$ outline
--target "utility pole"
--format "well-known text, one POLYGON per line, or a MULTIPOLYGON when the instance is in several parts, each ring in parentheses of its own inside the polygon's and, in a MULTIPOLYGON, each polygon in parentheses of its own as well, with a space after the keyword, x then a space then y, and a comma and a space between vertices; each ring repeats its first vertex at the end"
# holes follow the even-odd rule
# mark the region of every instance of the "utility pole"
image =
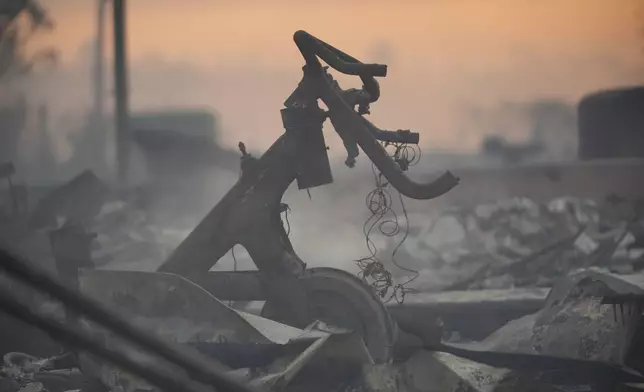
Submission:
POLYGON ((128 82, 126 50, 126 0, 112 0, 113 4, 114 53, 115 106, 116 122, 116 150, 118 178, 122 185, 126 185, 128 172, 130 147, 128 82))
POLYGON ((105 169, 107 164, 106 147, 107 142, 104 109, 105 109, 104 98, 105 94, 104 77, 104 65, 105 61, 104 54, 105 30, 105 12, 106 0, 97 0, 97 25, 95 49, 95 60, 93 78, 93 90, 94 105, 92 126, 92 130, 95 134, 96 145, 91 147, 96 149, 95 153, 99 154, 96 158, 101 171, 105 169))

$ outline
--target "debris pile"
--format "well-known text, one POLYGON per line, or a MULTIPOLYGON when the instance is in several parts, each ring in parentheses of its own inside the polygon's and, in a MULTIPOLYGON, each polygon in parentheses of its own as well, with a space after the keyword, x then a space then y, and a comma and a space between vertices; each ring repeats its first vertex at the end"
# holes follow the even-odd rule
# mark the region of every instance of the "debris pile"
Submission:
MULTIPOLYGON (((631 275, 602 276, 591 271, 554 285, 554 281, 576 270, 602 267, 625 275, 644 268, 641 235, 644 230, 636 206, 617 199, 600 205, 589 200, 562 198, 541 205, 522 197, 469 209, 448 210, 422 228, 419 217, 410 216, 411 236, 397 251, 398 261, 422 270, 417 288, 452 290, 541 286, 554 286, 551 298, 564 297, 557 304, 547 299, 545 307, 536 314, 520 317, 478 343, 462 339, 440 340, 441 332, 454 332, 447 327, 427 336, 402 328, 404 319, 397 318, 398 333, 408 332, 408 355, 394 358, 396 363, 375 364, 361 335, 354 331, 335 329, 318 322, 302 330, 230 308, 190 281, 170 274, 84 270, 79 277, 80 291, 115 309, 142 330, 190 353, 204 363, 221 365, 225 375, 268 390, 313 390, 389 391, 408 390, 418 376, 431 373, 442 383, 417 389, 421 391, 456 390, 476 390, 484 384, 491 388, 525 389, 538 385, 526 375, 549 373, 543 390, 597 383, 586 376, 602 374, 600 382, 616 366, 624 366, 633 341, 641 339, 633 328, 641 312, 620 312, 620 324, 614 308, 604 306, 600 299, 578 295, 584 287, 594 296, 605 297, 612 293, 638 293, 641 285, 614 285, 611 280, 638 280, 631 275), (555 354, 567 358, 546 366, 555 354), (569 376, 572 371, 584 375, 577 380, 569 376), (437 275, 441 285, 425 279, 437 275)), ((181 234, 161 230, 139 202, 106 191, 92 202, 83 188, 102 189, 86 174, 83 186, 66 187, 77 200, 85 193, 84 203, 61 203, 57 197, 41 205, 39 232, 55 233, 74 221, 86 224, 95 246, 90 259, 96 266, 145 270, 144 266, 155 267, 181 241, 181 234)), ((65 392, 75 390, 90 392, 105 390, 128 392, 157 389, 81 349, 70 355, 40 359, 21 353, 8 353, 0 370, 0 392, 65 392)), ((121 346, 104 330, 84 321, 81 329, 113 349, 121 346)), ((623 371, 610 381, 612 385, 627 382, 623 371)), ((422 312, 413 312, 414 323, 421 325, 422 312)), ((59 271, 62 257, 54 252, 59 271)), ((395 342, 399 349, 405 343, 402 339, 395 342)))
POLYGON ((4 355, 2 366, 0 370, 0 391, 5 392, 13 391, 28 392, 62 392, 83 389, 89 392, 91 383, 78 369, 74 356, 69 354, 48 358, 37 358, 24 353, 12 352, 4 355))
POLYGON ((178 244, 181 238, 176 239, 172 237, 172 233, 163 230, 150 222, 148 213, 125 200, 113 200, 104 204, 89 229, 96 237, 93 246, 92 258, 95 265, 100 267, 108 265, 128 269, 134 268, 145 270, 155 267, 168 256, 169 252, 178 244))
MULTIPOLYGON (((391 260, 392 253, 397 264, 420 271, 413 287, 422 291, 484 289, 499 289, 519 287, 551 287, 554 279, 578 269, 593 267, 602 267, 618 273, 630 273, 644 268, 641 234, 644 224, 635 205, 619 200, 612 200, 599 204, 592 201, 572 198, 559 198, 545 204, 539 204, 527 198, 515 198, 490 204, 480 205, 472 209, 450 209, 433 219, 418 215, 409 216, 410 229, 408 237, 394 253, 402 236, 392 237, 381 253, 381 261, 391 260)), ((395 265, 390 265, 392 273, 401 272, 395 265)))
MULTIPOLYGON (((95 266, 102 267, 108 264, 127 269, 154 269, 182 239, 185 233, 166 230, 151 222, 150 213, 146 211, 138 190, 131 191, 126 194, 119 194, 111 189, 91 171, 84 171, 69 181, 48 191, 38 200, 32 211, 24 211, 15 219, 0 219, 1 228, 0 239, 9 244, 19 253, 31 259, 43 260, 47 258, 52 233, 67 225, 81 226, 93 235, 91 259, 95 266), (34 253, 36 247, 40 252, 34 253)), ((15 186, 9 188, 9 196, 15 196, 15 186)))

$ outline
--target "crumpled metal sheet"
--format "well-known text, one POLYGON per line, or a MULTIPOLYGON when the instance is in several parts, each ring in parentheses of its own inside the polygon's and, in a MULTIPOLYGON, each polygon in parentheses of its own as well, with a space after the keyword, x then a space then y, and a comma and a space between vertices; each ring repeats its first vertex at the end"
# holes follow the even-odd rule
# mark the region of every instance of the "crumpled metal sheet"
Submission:
MULTIPOLYGON (((270 387, 283 387, 294 379, 302 369, 308 366, 323 367, 354 367, 373 362, 361 338, 357 334, 315 323, 305 330, 295 328, 230 308, 197 285, 182 277, 172 274, 131 271, 116 271, 82 270, 80 277, 81 291, 93 298, 119 311, 135 325, 154 334, 185 351, 217 366, 224 366, 233 374, 255 383, 270 387)), ((129 392, 139 389, 152 390, 151 386, 87 355, 82 355, 83 371, 97 375, 109 386, 129 392)), ((109 333, 87 322, 83 322, 84 327, 107 342, 150 364, 172 372, 172 366, 163 364, 119 340, 109 333)))

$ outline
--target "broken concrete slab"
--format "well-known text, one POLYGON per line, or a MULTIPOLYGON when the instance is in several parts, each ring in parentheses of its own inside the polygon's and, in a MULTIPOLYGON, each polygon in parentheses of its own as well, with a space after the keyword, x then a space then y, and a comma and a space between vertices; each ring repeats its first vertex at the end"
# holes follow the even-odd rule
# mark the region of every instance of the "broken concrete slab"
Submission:
POLYGON ((468 345, 479 350, 549 355, 559 357, 595 361, 609 365, 628 366, 627 356, 631 349, 640 314, 632 311, 620 316, 614 307, 602 304, 602 298, 616 292, 641 291, 641 287, 632 283, 642 281, 641 277, 633 277, 631 283, 617 275, 590 270, 563 279, 550 291, 543 309, 538 312, 510 322, 480 342, 468 345))

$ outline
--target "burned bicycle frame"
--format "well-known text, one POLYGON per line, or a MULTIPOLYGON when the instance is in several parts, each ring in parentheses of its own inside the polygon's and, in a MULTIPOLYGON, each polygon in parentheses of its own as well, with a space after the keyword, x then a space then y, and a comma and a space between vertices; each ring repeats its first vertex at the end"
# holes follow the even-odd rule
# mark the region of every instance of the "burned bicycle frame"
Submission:
MULTIPOLYGON (((207 287, 204 279, 208 272, 233 246, 240 244, 246 249, 260 272, 262 289, 273 304, 281 304, 282 314, 272 314, 271 318, 301 327, 311 321, 308 309, 307 292, 300 279, 306 271, 306 265, 295 252, 281 222, 282 196, 293 181, 297 181, 299 189, 308 189, 333 182, 322 126, 328 117, 341 138, 348 153, 346 164, 352 168, 361 148, 391 185, 404 195, 416 199, 431 199, 446 193, 459 182, 449 171, 433 182, 424 184, 414 182, 407 178, 398 164, 392 160, 379 141, 403 143, 418 143, 419 135, 408 131, 382 131, 362 116, 369 113, 369 105, 379 99, 380 89, 375 77, 385 77, 387 72, 387 65, 365 64, 303 31, 294 33, 294 40, 306 62, 301 82, 285 102, 281 111, 285 132, 261 157, 255 158, 247 153, 244 145, 240 142, 242 175, 238 181, 177 248, 157 271, 181 275, 207 287), (341 73, 360 76, 364 88, 343 90, 321 64, 318 57, 341 73), (322 100, 329 110, 325 111, 318 106, 318 100, 322 100)), ((367 292, 371 295, 370 288, 357 284, 348 291, 367 292)), ((387 313, 375 297, 370 304, 378 308, 377 312, 387 313)))

